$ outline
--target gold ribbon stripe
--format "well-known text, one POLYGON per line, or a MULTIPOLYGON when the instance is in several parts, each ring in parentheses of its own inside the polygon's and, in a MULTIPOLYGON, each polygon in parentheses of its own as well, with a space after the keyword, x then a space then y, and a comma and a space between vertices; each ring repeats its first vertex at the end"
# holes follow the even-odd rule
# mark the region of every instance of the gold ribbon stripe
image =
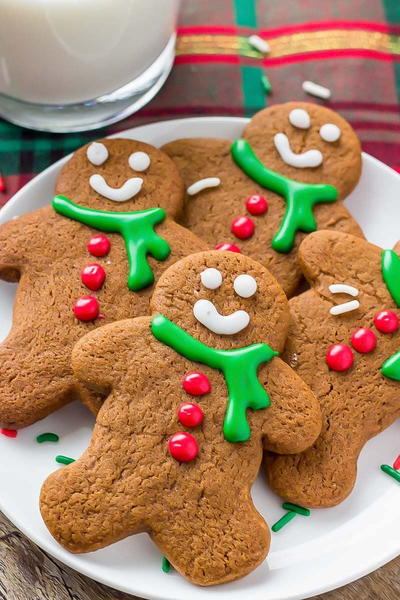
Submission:
MULTIPOLYGON (((327 50, 353 49, 370 50, 394 54, 400 54, 400 36, 379 32, 356 30, 338 30, 306 32, 284 35, 270 39, 266 38, 271 50, 267 57, 272 58, 286 56, 299 53, 327 50)), ((230 35, 192 35, 182 35, 178 37, 176 55, 207 54, 233 54, 253 58, 263 58, 262 54, 250 45, 247 37, 230 35)))

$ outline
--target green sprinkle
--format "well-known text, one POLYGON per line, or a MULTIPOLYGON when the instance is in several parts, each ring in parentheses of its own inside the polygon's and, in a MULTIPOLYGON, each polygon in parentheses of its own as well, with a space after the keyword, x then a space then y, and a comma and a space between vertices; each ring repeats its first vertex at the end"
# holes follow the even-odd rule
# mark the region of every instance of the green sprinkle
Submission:
POLYGON ((165 573, 169 573, 171 569, 171 565, 167 558, 164 556, 163 555, 162 562, 162 571, 165 573))
POLYGON ((59 437, 56 433, 47 432, 42 434, 41 434, 36 437, 36 441, 39 443, 48 442, 57 442, 59 441, 59 437))
POLYGON ((305 516, 310 516, 310 510, 302 507, 295 504, 289 503, 283 503, 282 508, 289 511, 279 519, 271 528, 273 532, 278 532, 298 514, 305 516))
POLYGON ((75 462, 75 459, 61 455, 57 455, 55 459, 57 463, 63 464, 67 465, 72 463, 75 462))
POLYGON ((391 466, 385 464, 380 467, 382 471, 390 476, 400 483, 400 472, 391 467, 391 466))
POLYGON ((283 503, 282 506, 285 510, 291 511, 304 516, 310 516, 310 510, 306 508, 304 508, 298 505, 290 503, 283 503))
POLYGON ((269 79, 266 74, 263 74, 261 78, 262 85, 266 93, 269 94, 272 92, 272 86, 269 79))
POLYGON ((271 528, 273 532, 277 532, 280 530, 295 517, 297 513, 293 512, 287 512, 284 516, 275 523, 271 528))

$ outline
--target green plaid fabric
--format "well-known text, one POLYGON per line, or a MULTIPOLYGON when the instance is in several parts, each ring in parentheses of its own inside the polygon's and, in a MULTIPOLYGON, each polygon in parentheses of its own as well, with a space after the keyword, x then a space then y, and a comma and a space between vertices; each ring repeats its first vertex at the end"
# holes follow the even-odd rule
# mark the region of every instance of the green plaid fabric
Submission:
POLYGON ((400 0, 338 0, 323 3, 319 0, 214 0, 208 3, 197 0, 182 0, 175 67, 159 95, 139 112, 114 126, 94 132, 62 135, 33 132, 0 120, 0 171, 5 179, 6 191, 0 193, 0 206, 35 175, 66 154, 93 139, 151 121, 196 115, 221 115, 250 116, 266 105, 296 99, 319 101, 303 94, 301 84, 306 78, 331 88, 333 98, 326 104, 341 113, 350 121, 360 137, 364 150, 400 171, 400 0), (246 38, 252 33, 257 33, 268 40, 272 53, 265 58, 249 46, 246 38), (262 74, 267 74, 272 86, 272 94, 266 95, 262 83, 262 74))

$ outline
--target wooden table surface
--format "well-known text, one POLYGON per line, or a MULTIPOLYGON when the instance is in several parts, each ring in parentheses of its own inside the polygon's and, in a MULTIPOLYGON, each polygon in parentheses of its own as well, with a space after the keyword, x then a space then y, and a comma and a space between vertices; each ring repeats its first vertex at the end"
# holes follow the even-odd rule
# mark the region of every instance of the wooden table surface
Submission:
MULTIPOLYGON (((0 600, 139 600, 135 597, 125 594, 99 584, 88 578, 79 574, 55 560, 37 547, 22 534, 0 513, 0 600)), ((398 558, 366 577, 340 589, 315 597, 315 600, 400 600, 400 556, 398 558)))

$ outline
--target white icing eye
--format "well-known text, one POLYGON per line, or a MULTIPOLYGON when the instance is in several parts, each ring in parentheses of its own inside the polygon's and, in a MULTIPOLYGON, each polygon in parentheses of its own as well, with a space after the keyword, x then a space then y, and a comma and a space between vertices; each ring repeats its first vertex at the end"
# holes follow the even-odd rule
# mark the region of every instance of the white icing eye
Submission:
POLYGON ((201 272, 200 276, 203 286, 207 288, 212 290, 216 289, 221 286, 222 282, 222 275, 218 269, 214 268, 208 268, 201 272))
POLYGON ((235 292, 240 296, 244 298, 248 298, 254 295, 257 290, 257 283, 255 279, 251 275, 245 274, 241 274, 235 278, 233 285, 235 292))
POLYGON ((88 146, 86 154, 89 161, 94 165, 99 166, 103 164, 107 159, 109 155, 108 151, 105 145, 99 142, 93 142, 88 146))
POLYGON ((147 153, 140 151, 132 153, 129 157, 128 162, 130 167, 134 170, 139 172, 144 171, 150 166, 151 159, 147 153))
POLYGON ((325 124, 321 127, 319 132, 320 136, 324 141, 329 142, 335 142, 340 138, 341 134, 341 130, 334 124, 329 123, 325 124))
POLYGON ((299 109, 293 109, 289 114, 289 122, 295 127, 302 129, 308 129, 311 124, 310 117, 306 110, 297 108, 299 109))

